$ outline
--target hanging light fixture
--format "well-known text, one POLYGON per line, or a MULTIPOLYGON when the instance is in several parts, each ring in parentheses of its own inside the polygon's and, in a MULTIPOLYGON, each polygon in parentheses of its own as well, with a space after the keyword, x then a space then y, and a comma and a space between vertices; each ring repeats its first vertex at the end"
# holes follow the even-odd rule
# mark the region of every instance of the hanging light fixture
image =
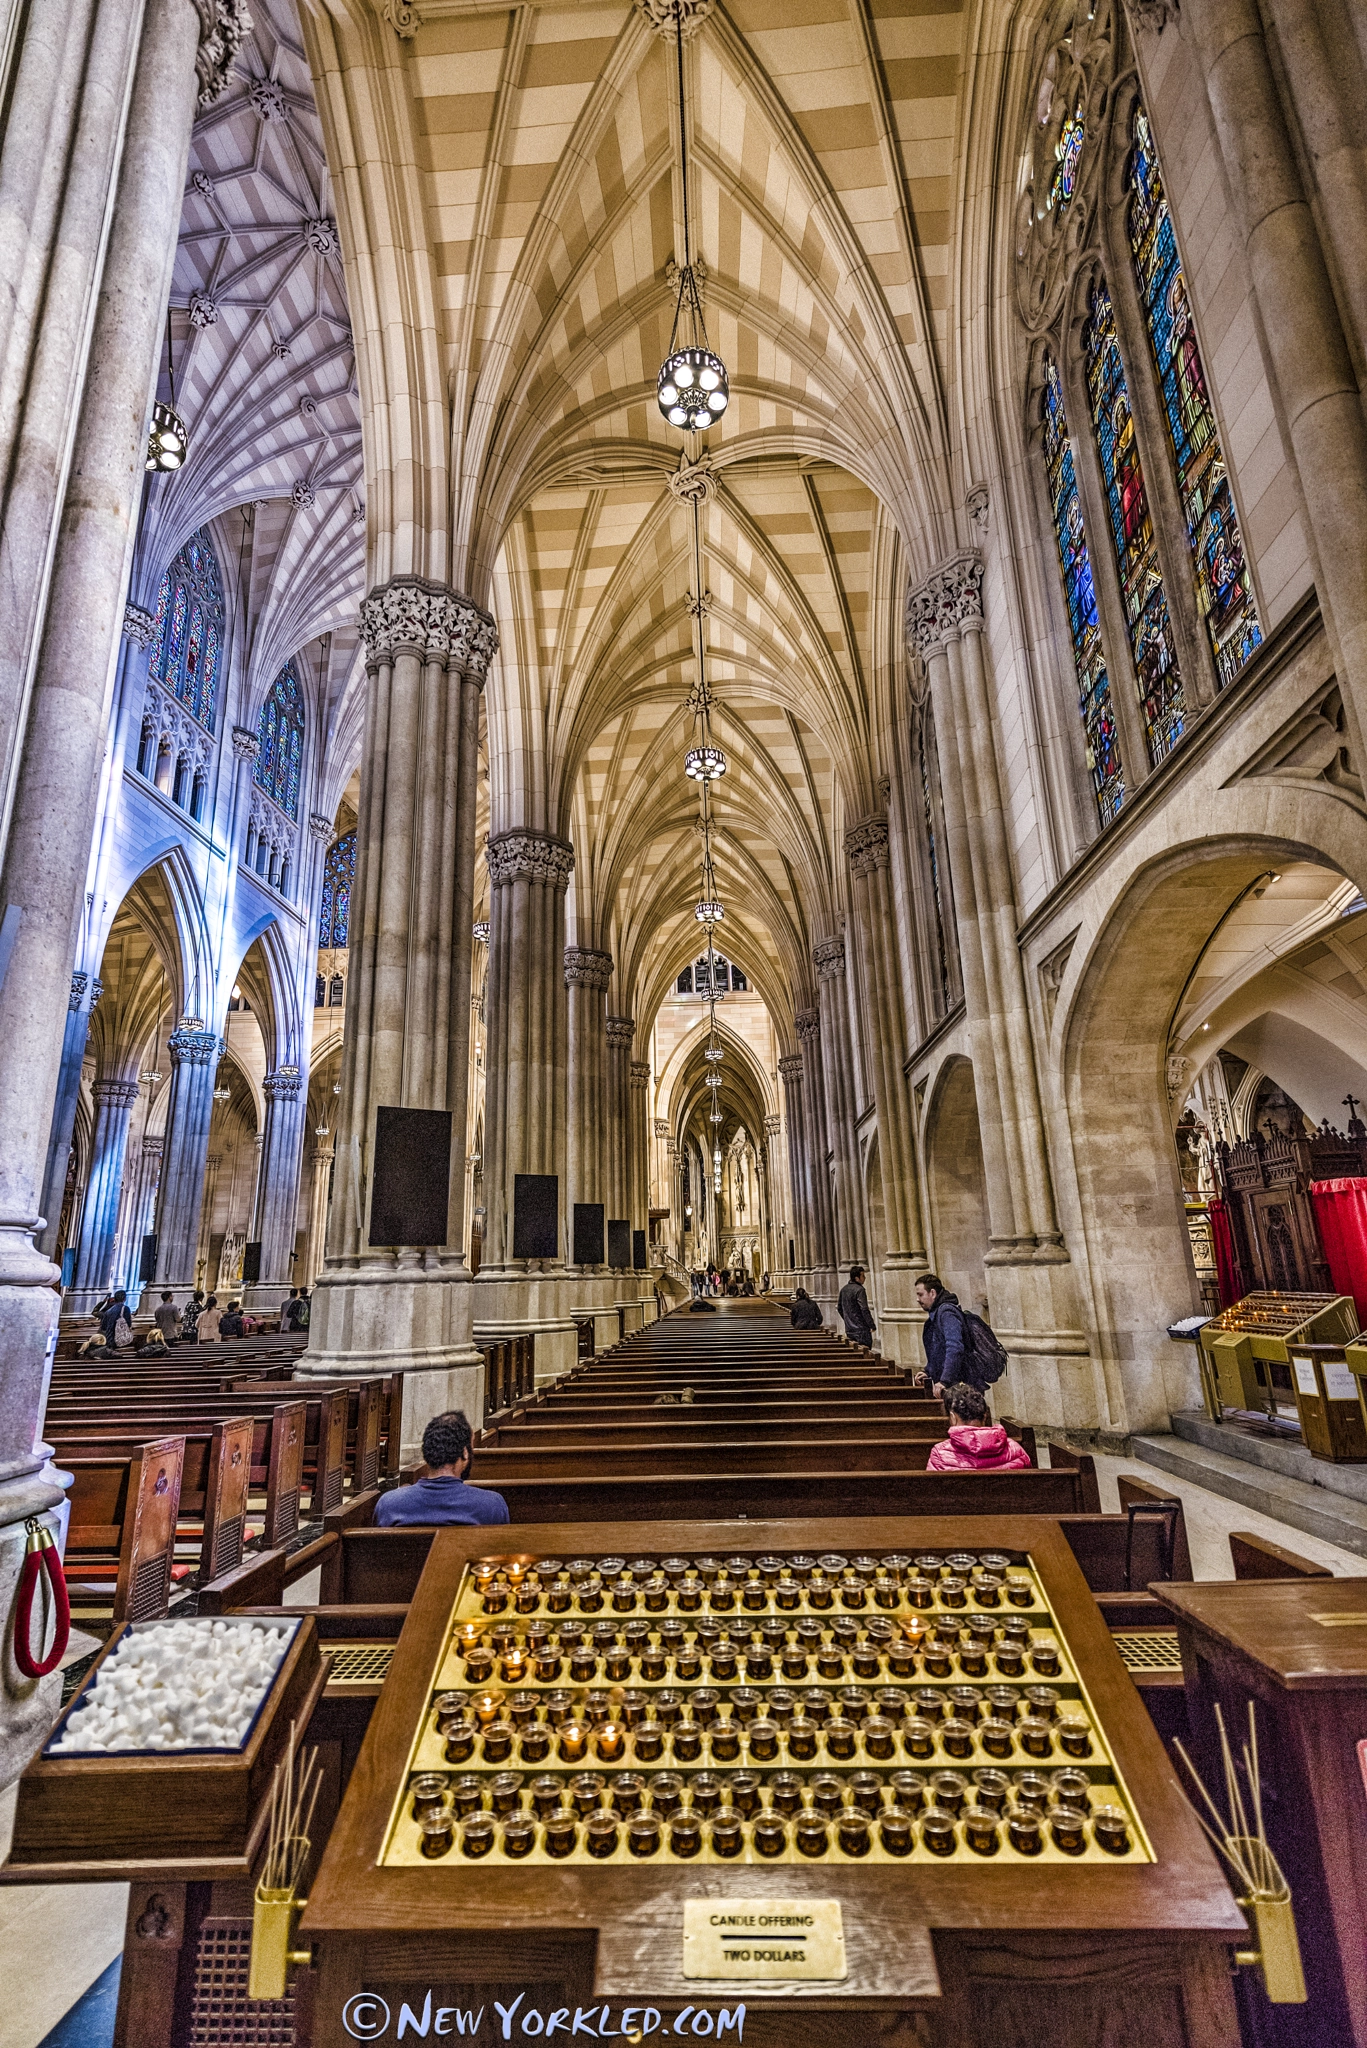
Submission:
POLYGON ((677 0, 677 68, 679 95, 684 259, 678 273, 678 293, 668 355, 657 376, 657 399, 662 415, 673 427, 702 432, 726 411, 729 399, 729 380, 725 365, 709 345, 692 251, 688 195, 687 120, 683 57, 683 0, 677 0))
POLYGON ((184 464, 188 450, 188 432, 175 406, 174 371, 170 312, 168 307, 167 318, 167 348, 170 403, 158 399, 154 400, 145 465, 147 472, 167 473, 176 471, 184 464))
POLYGON ((722 1048, 711 1044, 706 1050, 704 1056, 709 1062, 720 1062, 724 1056, 722 1048))
POLYGON ((723 1077, 718 1073, 709 1073, 705 1078, 705 1084, 711 1088, 716 1089, 720 1089, 723 1085, 723 1077))
POLYGON ((685 774, 691 779, 701 782, 709 782, 720 778, 726 772, 727 764, 723 750, 713 742, 709 741, 689 749, 684 758, 685 774))
POLYGON ((695 906, 695 917, 698 923, 709 928, 723 922, 725 914, 723 905, 715 899, 705 899, 697 902, 695 906))

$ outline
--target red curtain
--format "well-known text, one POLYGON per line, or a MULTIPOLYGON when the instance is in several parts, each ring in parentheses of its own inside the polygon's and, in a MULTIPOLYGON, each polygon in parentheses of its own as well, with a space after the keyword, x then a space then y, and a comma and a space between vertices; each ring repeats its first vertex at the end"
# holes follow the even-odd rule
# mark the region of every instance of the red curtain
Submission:
POLYGON ((1242 1296, 1244 1290, 1226 1204, 1223 1198, 1216 1196, 1209 1199, 1208 1210, 1220 1300, 1222 1309, 1234 1305, 1242 1296))
POLYGON ((1335 1291, 1354 1297, 1360 1327, 1367 1324, 1367 1178, 1351 1177, 1312 1183, 1310 1191, 1316 1219, 1335 1291))

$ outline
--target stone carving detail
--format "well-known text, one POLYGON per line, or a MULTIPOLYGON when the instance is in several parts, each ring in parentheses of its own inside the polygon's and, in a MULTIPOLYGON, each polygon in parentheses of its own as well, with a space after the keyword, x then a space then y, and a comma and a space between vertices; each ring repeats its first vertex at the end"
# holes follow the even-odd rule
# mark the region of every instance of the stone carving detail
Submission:
POLYGON ((1051 1024, 1059 992, 1078 933, 1076 929, 1040 962, 1038 969, 1047 1021, 1051 1024))
POLYGON ((220 1053, 220 1042, 216 1033, 183 1025, 173 1032, 168 1040, 168 1047, 174 1064, 204 1068, 217 1061, 220 1053))
POLYGON ((198 771, 206 771, 212 747, 212 738, 178 701, 150 681, 145 688, 141 729, 145 757, 150 754, 149 775, 154 774, 157 759, 165 751, 175 760, 185 759, 189 764, 192 776, 198 771))
POLYGON ((257 79, 252 82, 248 89, 248 99, 259 119, 266 123, 284 123, 288 117, 288 109, 283 89, 275 80, 257 79))
POLYGON ((156 616, 144 608, 130 602, 125 607, 122 634, 141 649, 145 650, 151 646, 156 632, 156 616))
POLYGON ((679 20, 682 13, 682 40, 687 43, 696 34, 712 11, 714 0, 638 0, 641 9, 658 33, 673 44, 679 36, 679 20))
POLYGON ((306 478, 295 483, 291 491, 291 503, 297 509, 305 509, 313 506, 315 502, 315 492, 311 481, 306 478))
POLYGON ((189 319, 192 326, 200 330, 206 329, 217 323, 219 316, 218 302, 206 293, 196 291, 191 294, 188 304, 189 319))
POLYGON ((1235 779, 1277 777, 1302 782, 1319 782, 1361 805, 1364 798, 1363 779, 1351 755, 1346 716, 1340 688, 1336 681, 1321 689, 1261 748, 1235 779))
POLYGON ((679 466, 668 478, 669 489, 676 498, 689 505, 705 503, 718 497, 719 481, 709 452, 705 450, 697 460, 691 462, 681 453, 679 466))
POLYGON ((1015 234, 1017 308, 1028 334, 1041 335, 1054 325, 1063 309, 1078 261, 1091 244, 1092 228, 1103 193, 1107 151, 1096 144, 1110 132, 1114 91, 1123 60, 1115 0, 1095 0, 1088 12, 1060 3, 1049 13, 1048 43, 1040 43, 1038 83, 1016 159, 1024 155, 1029 169, 1017 206, 1015 234), (1064 126, 1081 112, 1086 141, 1076 171, 1076 186, 1067 204, 1055 204, 1054 186, 1064 126))
POLYGON ((848 829, 844 837, 844 848, 856 876, 867 876, 877 870, 889 866, 889 830, 887 818, 880 816, 866 819, 848 829))
POLYGON ((779 1135, 781 1128, 781 1118, 776 1114, 767 1114, 764 1119, 764 1132, 766 1137, 771 1139, 779 1135))
POLYGON ((200 40, 195 63, 199 105, 207 107, 220 98, 228 86, 236 53, 252 27, 251 16, 243 0, 193 0, 200 19, 200 40))
POLYGON ((654 1134, 657 1139, 668 1140, 671 1135, 670 1126, 667 1120, 658 1118, 654 1120, 654 1134))
POLYGON ((303 227, 305 244, 313 252, 321 255, 336 254, 340 247, 335 223, 331 217, 320 216, 305 220, 303 227))
POLYGON ((259 753, 259 739, 256 732, 248 728, 236 726, 232 729, 231 742, 234 754, 239 761, 254 761, 259 753))
POLYGON ((632 1061, 630 1071, 631 1084, 635 1088, 644 1089, 651 1079, 651 1068, 648 1062, 632 1061))
POLYGON ((564 889, 575 866, 574 848, 568 842, 547 834, 519 828, 492 836, 486 840, 486 861, 491 885, 496 887, 523 875, 564 889))
POLYGON ((613 956, 607 952, 567 945, 564 956, 565 983, 567 987, 576 985, 604 991, 608 988, 614 967, 613 956))
POLYGON ((609 1044, 622 1049, 629 1048, 633 1040, 636 1026, 634 1018, 618 1017, 607 1017, 606 1022, 606 1034, 609 1044))
POLYGON ((384 0, 382 15, 400 39, 411 39, 422 24, 418 8, 411 4, 411 0, 384 0))
POLYGON ((492 617, 468 599, 440 585, 415 578, 398 578, 372 592, 361 604, 361 622, 370 667, 392 660, 400 652, 417 653, 424 661, 436 661, 469 675, 482 687, 499 641, 492 617))
POLYGON ((1184 1099, 1189 1091, 1191 1073, 1193 1062, 1185 1056, 1171 1055, 1167 1058, 1165 1075, 1167 1091, 1170 1103, 1184 1099))
POLYGON ((297 1100, 302 1090, 303 1077, 297 1068, 286 1066, 264 1076, 262 1083, 263 1092, 268 1101, 287 1102, 297 1100))
POLYGON ((786 1083, 792 1084, 801 1081, 803 1074, 803 1059, 801 1053, 782 1055, 778 1063, 779 1073, 786 1083))
POLYGON ((135 1080, 101 1079, 93 1083, 92 1094, 96 1105, 116 1109, 129 1109, 139 1097, 139 1083, 135 1080))
POLYGON ((201 197, 208 198, 214 195, 216 189, 213 179, 200 169, 193 174, 191 181, 192 187, 201 197))
POLYGON ((988 531, 990 511, 990 495, 986 485, 976 485, 969 490, 966 496, 965 503, 976 533, 981 537, 985 537, 988 531))
POLYGON ((89 975, 83 971, 78 971, 72 974, 69 1001, 69 1011, 74 1013, 80 1010, 89 981, 89 975))
POLYGON ((820 1014, 818 1009, 810 1008, 796 1011, 795 1021, 798 1038, 804 1044, 812 1043, 819 1037, 820 1014))
POLYGON ((322 814, 312 813, 308 819, 308 828, 312 836, 321 844, 326 845, 331 842, 333 835, 333 822, 322 814))
POLYGON ((145 1136, 142 1141, 142 1150, 145 1157, 149 1159, 161 1159, 164 1149, 164 1136, 159 1134, 154 1136, 145 1136))
POLYGON ((906 627, 909 646, 925 661, 951 640, 960 638, 965 628, 981 627, 983 618, 981 589, 983 570, 982 556, 974 549, 955 556, 940 566, 923 584, 909 593, 906 610, 906 627))
POLYGON ((846 964, 846 955, 844 939, 837 937, 828 937, 819 940, 813 950, 813 960, 819 976, 823 979, 831 979, 844 973, 846 964))
POLYGON ((1136 25, 1160 34, 1167 25, 1179 18, 1179 0, 1127 0, 1128 11, 1132 20, 1136 25))

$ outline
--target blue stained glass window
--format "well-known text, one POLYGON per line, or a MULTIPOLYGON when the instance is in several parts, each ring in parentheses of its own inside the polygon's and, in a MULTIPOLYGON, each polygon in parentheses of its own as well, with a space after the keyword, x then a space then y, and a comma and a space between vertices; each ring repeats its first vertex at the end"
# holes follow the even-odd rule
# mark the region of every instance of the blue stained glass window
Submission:
POLYGON ((214 728, 225 611, 221 577, 206 529, 201 529, 189 538, 168 568, 160 587, 149 675, 211 732, 214 728))
POLYGON ((356 854, 356 834, 354 828, 334 842, 325 857, 319 937, 319 949, 347 948, 348 939, 350 897, 354 883, 356 854))
POLYGON ((1136 112, 1130 174, 1129 233, 1193 557, 1198 604, 1207 626, 1221 686, 1236 674, 1263 639, 1216 422, 1211 405, 1184 276, 1148 119, 1142 107, 1136 112))
POLYGON ((1085 129, 1081 106, 1064 123, 1056 148, 1057 161, 1050 189, 1050 204, 1062 212, 1075 193, 1079 168, 1085 142, 1085 129))
POLYGON ((297 819, 305 720, 303 693, 293 661, 287 663, 272 685, 258 719, 259 750, 253 780, 292 819, 297 819))
POLYGON ((1164 584, 1159 565, 1110 293, 1103 280, 1093 288, 1084 342, 1088 388, 1127 623, 1147 731, 1151 762, 1156 766, 1171 750, 1186 725, 1184 693, 1164 584))
POLYGON ((1102 826, 1111 823, 1123 805, 1125 790, 1109 678, 1100 634, 1092 568, 1084 528, 1060 375, 1053 357, 1045 357, 1046 377, 1042 403, 1044 450, 1055 532, 1074 654, 1087 756, 1102 826))

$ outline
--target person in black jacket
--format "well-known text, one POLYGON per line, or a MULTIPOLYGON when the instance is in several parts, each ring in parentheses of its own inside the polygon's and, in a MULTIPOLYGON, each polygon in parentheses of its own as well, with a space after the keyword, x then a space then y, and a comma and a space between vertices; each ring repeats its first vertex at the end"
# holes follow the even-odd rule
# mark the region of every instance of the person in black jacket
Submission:
POLYGON ((916 1299, 928 1317, 922 1331, 927 1370, 917 1378, 919 1384, 932 1386, 937 1392, 967 1378, 965 1367, 967 1331, 963 1312, 956 1296, 947 1290, 937 1275, 928 1273, 918 1279, 915 1286, 916 1299))
POLYGON ((790 1325, 798 1329, 814 1329, 822 1327, 823 1317, 819 1305, 809 1297, 804 1289, 800 1287, 796 1289, 790 1312, 790 1325))
POLYGON ((849 1280, 841 1290, 837 1305, 847 1337, 851 1342, 867 1347, 871 1347, 875 1326, 864 1284, 864 1268, 857 1264, 850 1268, 849 1280))

